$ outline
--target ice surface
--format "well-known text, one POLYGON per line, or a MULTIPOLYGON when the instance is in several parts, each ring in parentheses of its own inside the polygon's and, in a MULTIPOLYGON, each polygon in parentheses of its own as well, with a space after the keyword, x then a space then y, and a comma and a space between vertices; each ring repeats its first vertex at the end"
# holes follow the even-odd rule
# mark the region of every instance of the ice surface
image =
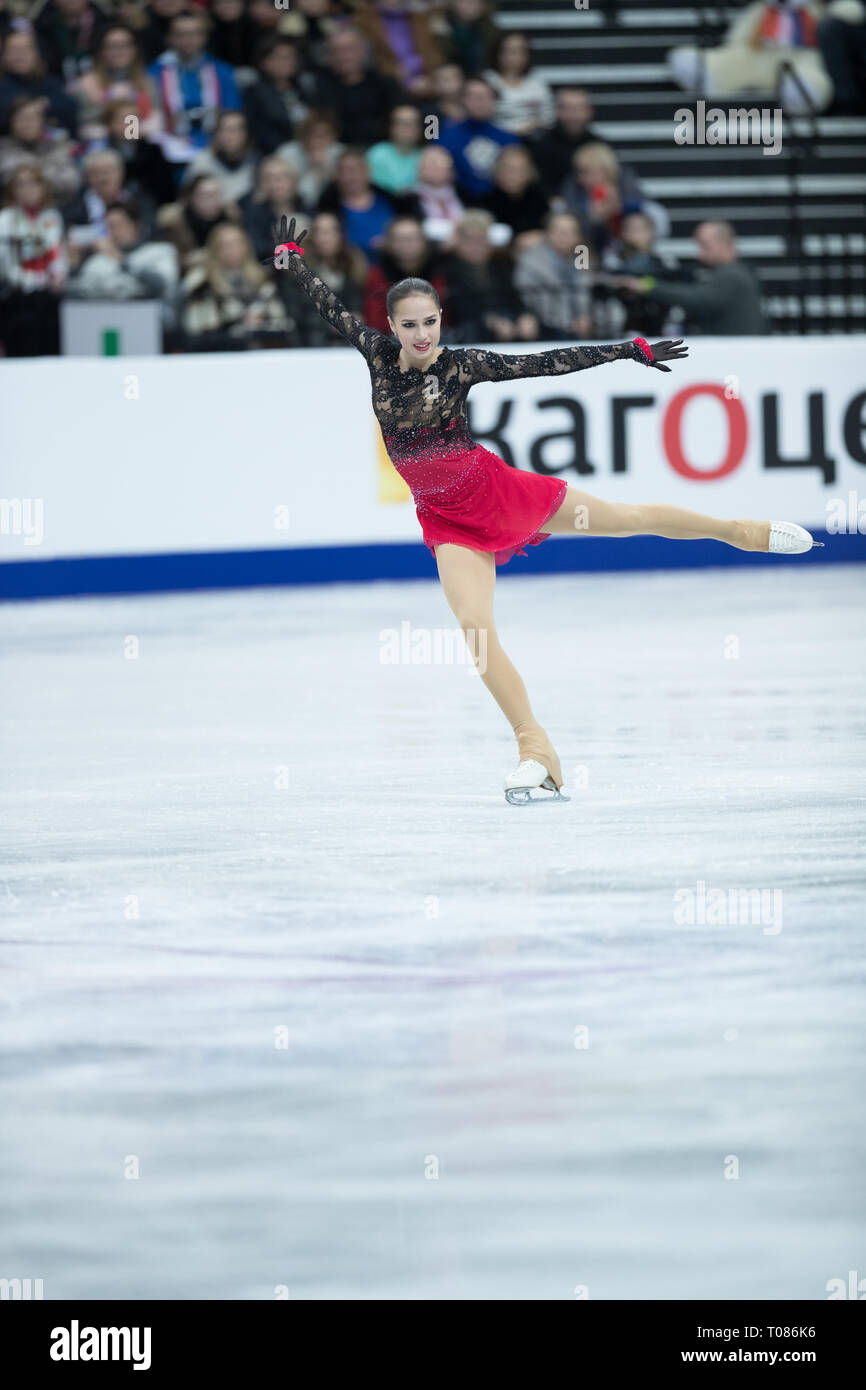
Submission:
POLYGON ((509 578, 497 585, 498 629, 561 756, 571 803, 520 809, 505 804, 501 780, 517 759, 505 718, 467 665, 381 662, 385 629, 453 630, 454 621, 435 582, 150 596, 12 605, 2 610, 4 746, 0 1024, 4 1076, 0 1203, 0 1277, 43 1278, 45 1298, 272 1298, 278 1285, 298 1299, 569 1299, 584 1285, 592 1298, 826 1298, 826 1282, 863 1268, 864 697, 865 573, 856 567, 803 568, 509 578), (763 889, 773 917, 689 923, 675 907, 710 890, 763 889))

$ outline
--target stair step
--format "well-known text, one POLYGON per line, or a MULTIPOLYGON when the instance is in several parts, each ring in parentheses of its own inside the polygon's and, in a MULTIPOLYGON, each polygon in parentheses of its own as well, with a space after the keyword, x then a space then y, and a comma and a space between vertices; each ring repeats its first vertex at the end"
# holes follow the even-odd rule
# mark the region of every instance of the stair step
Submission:
MULTIPOLYGON (((789 240, 782 234, 758 236, 740 233, 737 238, 737 248, 742 258, 749 261, 790 256, 789 240)), ((835 250, 826 248, 822 238, 806 235, 803 240, 803 249, 807 256, 816 258, 827 257, 837 261, 846 255, 853 259, 866 251, 866 241, 862 236, 856 239, 859 244, 846 249, 840 246, 835 250)), ((692 236, 672 236, 658 239, 656 249, 660 255, 675 257, 681 261, 694 260, 695 244, 692 236)), ((860 278, 864 272, 864 266, 854 265, 845 269, 845 275, 860 278)), ((796 265, 791 272, 796 274, 796 265)))
MULTIPOLYGON (((778 155, 765 154, 761 145, 706 146, 672 146, 661 149, 645 149, 617 146, 616 152, 620 162, 648 174, 667 172, 674 178, 678 172, 688 180, 697 166, 709 177, 715 177, 715 165, 720 176, 739 174, 754 178, 757 173, 763 182, 765 172, 785 170, 781 177, 789 177, 789 166, 781 150, 778 155), (660 165, 669 165, 667 170, 661 170, 660 165)), ((852 147, 819 147, 816 154, 826 175, 848 175, 864 168, 863 152, 852 147)), ((803 172, 798 168, 795 176, 799 179, 803 172)))
MULTIPOLYGON (((765 198, 770 193, 781 197, 790 193, 791 181, 786 175, 764 175, 758 188, 756 178, 723 176, 699 177, 692 174, 681 178, 650 177, 641 180, 642 189, 648 196, 662 201, 694 195, 717 197, 728 195, 765 198)), ((802 194, 809 193, 820 195, 866 195, 866 175, 858 174, 833 175, 813 174, 802 174, 797 176, 797 191, 802 194)))
MULTIPOLYGON (((835 224, 827 230, 827 235, 862 234, 864 224, 862 212, 853 204, 827 204, 823 200, 812 204, 797 204, 796 214, 801 222, 818 221, 822 223, 830 221, 835 224), (851 226, 838 225, 847 221, 851 226)), ((725 203, 724 212, 725 219, 737 225, 764 220, 782 220, 787 228, 792 220, 792 210, 789 202, 781 201, 775 206, 768 206, 764 202, 760 206, 732 205, 725 203)), ((720 206, 715 201, 701 205, 677 207, 672 221, 695 225, 704 220, 717 220, 720 206)))
POLYGON ((593 90, 601 84, 621 86, 625 88, 632 87, 636 82, 662 84, 669 88, 671 84, 671 76, 666 64, 657 62, 628 64, 620 63, 566 63, 554 67, 538 64, 535 70, 537 75, 553 85, 573 85, 592 86, 593 90))
POLYGON ((615 23, 597 2, 585 9, 577 9, 573 2, 560 5, 545 3, 544 8, 512 7, 499 1, 496 19, 498 27, 525 31, 532 35, 548 30, 573 31, 577 30, 590 31, 602 29, 614 32, 620 29, 681 27, 693 31, 699 31, 702 25, 711 33, 722 34, 736 15, 736 7, 708 6, 698 7, 687 5, 675 8, 653 9, 646 7, 631 7, 618 10, 615 23))
POLYGON ((630 63, 641 55, 645 59, 652 58, 664 65, 670 81, 670 73, 667 67, 667 55, 671 49, 681 45, 694 44, 694 36, 687 33, 609 34, 576 37, 560 35, 533 37, 531 44, 535 66, 542 66, 553 61, 557 66, 589 61, 594 63, 613 62, 630 63), (551 53, 556 55, 552 60, 551 53))
MULTIPOLYGON (((671 143, 676 123, 673 110, 669 119, 635 120, 593 119, 592 126, 609 143, 618 146, 625 142, 642 142, 648 145, 654 141, 671 143)), ((841 141, 853 138, 866 143, 866 118, 827 117, 818 119, 817 134, 821 141, 837 140, 841 141)), ((800 140, 809 138, 811 133, 806 122, 785 117, 783 121, 783 141, 793 136, 800 140)), ((744 108, 749 109, 747 101, 741 100, 739 108, 729 103, 713 102, 723 110, 744 108)), ((862 145, 851 150, 851 157, 864 158, 862 145)), ((703 151, 723 148, 716 146, 702 146, 703 151)), ((835 153, 836 145, 820 147, 835 153)), ((677 146, 676 150, 692 148, 688 146, 677 146)), ((686 101, 684 109, 691 109, 686 101)))

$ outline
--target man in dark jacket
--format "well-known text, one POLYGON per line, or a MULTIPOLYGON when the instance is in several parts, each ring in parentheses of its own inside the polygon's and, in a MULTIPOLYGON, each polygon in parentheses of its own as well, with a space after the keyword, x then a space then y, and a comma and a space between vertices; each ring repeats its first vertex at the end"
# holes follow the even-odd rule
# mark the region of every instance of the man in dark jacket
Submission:
POLYGON ((340 139, 348 144, 368 146, 387 138, 390 109, 406 100, 406 95, 396 80, 367 66, 367 48, 363 36, 351 26, 333 32, 328 42, 327 65, 318 76, 312 105, 332 111, 340 124, 340 139))
POLYGON ((574 152, 584 144, 600 141, 601 137, 593 130, 590 123, 594 113, 588 93, 581 88, 565 87, 557 90, 555 102, 555 125, 536 132, 527 143, 539 173, 543 188, 549 198, 558 194, 562 183, 571 172, 574 152))
POLYGON ((694 282, 648 276, 640 279, 628 277, 619 282, 623 288, 648 296, 660 305, 681 307, 685 311, 689 332, 719 335, 760 335, 770 331, 760 307, 760 285, 752 270, 738 259, 735 231, 729 222, 700 223, 694 234, 698 249, 698 260, 704 270, 694 282))
POLYGON ((265 154, 272 154, 283 144, 293 140, 297 128, 315 102, 315 80, 312 74, 299 71, 299 58, 297 45, 279 35, 269 34, 261 40, 256 50, 257 80, 243 91, 243 100, 255 149, 265 154))
POLYGON ((50 73, 68 83, 87 71, 102 35, 111 23, 112 14, 87 0, 47 0, 32 15, 37 40, 50 73))
POLYGON ((494 341, 502 342, 535 340, 538 336, 538 320, 525 307, 514 285, 512 271, 508 261, 495 257, 489 239, 489 230, 493 220, 489 212, 478 209, 466 212, 456 227, 455 252, 442 263, 447 290, 444 307, 450 340, 463 343, 494 341))

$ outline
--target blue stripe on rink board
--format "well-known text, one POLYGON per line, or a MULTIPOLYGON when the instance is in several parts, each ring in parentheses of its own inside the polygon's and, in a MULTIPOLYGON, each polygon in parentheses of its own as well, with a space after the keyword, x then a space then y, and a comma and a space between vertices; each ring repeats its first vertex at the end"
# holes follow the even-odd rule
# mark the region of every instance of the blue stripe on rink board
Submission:
MULTIPOLYGON (((0 597, 4 600, 257 586, 436 578, 435 559, 421 542, 264 550, 92 557, 0 562, 0 597)), ((654 537, 550 539, 497 568, 497 576, 598 571, 648 570, 740 565, 840 563, 866 562, 866 535, 812 532, 825 541, 824 548, 791 557, 742 552, 714 541, 677 541, 654 537)))

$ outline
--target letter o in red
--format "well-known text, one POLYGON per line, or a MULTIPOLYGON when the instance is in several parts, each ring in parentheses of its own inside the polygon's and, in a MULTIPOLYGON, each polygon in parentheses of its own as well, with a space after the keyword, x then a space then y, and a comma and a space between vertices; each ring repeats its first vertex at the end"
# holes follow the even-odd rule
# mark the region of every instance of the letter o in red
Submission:
POLYGON ((669 402, 663 421, 662 432, 663 446, 669 462, 675 471, 690 480, 705 481, 716 480, 734 471, 741 461, 745 452, 748 432, 745 410, 740 399, 726 397, 724 387, 713 383, 697 383, 681 390, 669 402), (695 397, 702 394, 711 396, 721 402, 726 412, 728 425, 728 447, 724 458, 717 467, 707 470, 698 469, 688 462, 682 450, 681 437, 681 423, 685 407, 695 397))

